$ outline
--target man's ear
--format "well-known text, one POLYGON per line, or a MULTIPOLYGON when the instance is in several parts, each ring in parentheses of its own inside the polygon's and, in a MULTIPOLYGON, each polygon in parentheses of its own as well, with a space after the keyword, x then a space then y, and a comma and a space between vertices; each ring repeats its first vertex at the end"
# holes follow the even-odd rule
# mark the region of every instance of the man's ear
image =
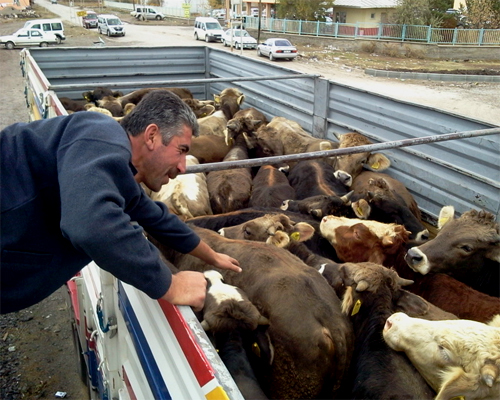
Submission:
POLYGON ((143 136, 146 147, 150 150, 153 150, 154 148, 158 143, 156 143, 159 139, 161 142, 161 135, 159 135, 159 130, 157 125, 155 124, 149 124, 143 133, 143 136))

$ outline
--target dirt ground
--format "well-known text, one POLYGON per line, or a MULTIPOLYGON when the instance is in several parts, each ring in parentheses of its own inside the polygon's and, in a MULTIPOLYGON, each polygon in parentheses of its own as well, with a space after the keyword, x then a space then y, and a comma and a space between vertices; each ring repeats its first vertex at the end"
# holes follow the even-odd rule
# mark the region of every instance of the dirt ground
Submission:
MULTIPOLYGON (((47 299, 34 306, 19 312, 0 316, 0 398, 6 400, 29 399, 53 399, 58 391, 66 392, 69 399, 87 399, 87 390, 81 382, 73 346, 68 306, 64 287, 47 299)), ((384 55, 356 54, 341 51, 334 49, 309 47, 299 48, 302 57, 292 65, 299 68, 307 68, 308 72, 318 71, 325 75, 334 67, 359 73, 359 80, 363 77, 361 71, 365 68, 378 68, 390 66, 413 70, 418 69, 455 71, 462 70, 495 70, 498 74, 500 70, 500 61, 482 62, 427 61, 422 59, 396 58, 384 55)), ((0 129, 15 122, 28 121, 28 115, 24 98, 24 83, 19 66, 19 50, 10 51, 0 48, 0 66, 3 93, 9 93, 9 100, 0 102, 0 129)), ((435 82, 421 82, 419 88, 442 86, 443 90, 452 85, 454 89, 461 89, 462 98, 468 97, 471 88, 477 89, 478 102, 500 105, 499 84, 496 91, 489 85, 480 83, 455 84, 435 82)), ((88 46, 90 34, 95 36, 95 32, 78 27, 68 27, 66 30, 68 45, 74 46, 83 45, 88 46)), ((0 19, 0 34, 12 33, 24 24, 24 20, 10 20, 0 19)), ((46 15, 42 8, 39 13, 46 15)), ((164 24, 173 23, 165 20, 164 24)), ((122 13, 124 20, 127 15, 122 13)))

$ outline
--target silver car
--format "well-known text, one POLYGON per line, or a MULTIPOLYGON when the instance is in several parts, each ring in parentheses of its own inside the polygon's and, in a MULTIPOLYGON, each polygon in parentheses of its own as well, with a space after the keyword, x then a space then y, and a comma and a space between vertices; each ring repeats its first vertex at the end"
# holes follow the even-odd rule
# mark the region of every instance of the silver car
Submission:
POLYGON ((226 47, 229 46, 235 47, 237 49, 243 48, 244 49, 257 49, 257 40, 250 35, 246 30, 238 29, 229 29, 224 32, 222 38, 222 42, 226 47))
POLYGON ((296 47, 292 45, 290 41, 286 39, 280 38, 270 38, 265 41, 257 46, 257 56, 267 56, 272 61, 278 59, 285 59, 292 60, 298 55, 296 47))

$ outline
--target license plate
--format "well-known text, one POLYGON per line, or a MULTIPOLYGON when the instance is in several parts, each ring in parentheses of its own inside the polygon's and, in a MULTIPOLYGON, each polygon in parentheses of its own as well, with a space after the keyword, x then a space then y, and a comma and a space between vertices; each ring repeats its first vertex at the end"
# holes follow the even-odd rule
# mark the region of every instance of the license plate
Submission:
POLYGON ((289 53, 292 51, 288 50, 285 50, 284 53, 289 53))

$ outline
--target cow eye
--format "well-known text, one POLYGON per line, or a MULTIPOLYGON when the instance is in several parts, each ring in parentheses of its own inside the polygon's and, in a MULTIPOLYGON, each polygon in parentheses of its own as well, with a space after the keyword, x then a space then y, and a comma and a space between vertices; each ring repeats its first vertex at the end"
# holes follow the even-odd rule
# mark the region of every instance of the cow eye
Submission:
POLYGON ((450 355, 449 350, 444 347, 445 346, 439 345, 438 346, 439 353, 442 359, 445 363, 449 363, 452 361, 450 355))
POLYGON ((468 253, 472 252, 472 250, 473 250, 471 246, 467 245, 463 245, 459 247, 461 248, 460 249, 465 252, 468 253))
POLYGON ((246 237, 251 236, 251 231, 247 228, 244 229, 244 234, 246 237))

